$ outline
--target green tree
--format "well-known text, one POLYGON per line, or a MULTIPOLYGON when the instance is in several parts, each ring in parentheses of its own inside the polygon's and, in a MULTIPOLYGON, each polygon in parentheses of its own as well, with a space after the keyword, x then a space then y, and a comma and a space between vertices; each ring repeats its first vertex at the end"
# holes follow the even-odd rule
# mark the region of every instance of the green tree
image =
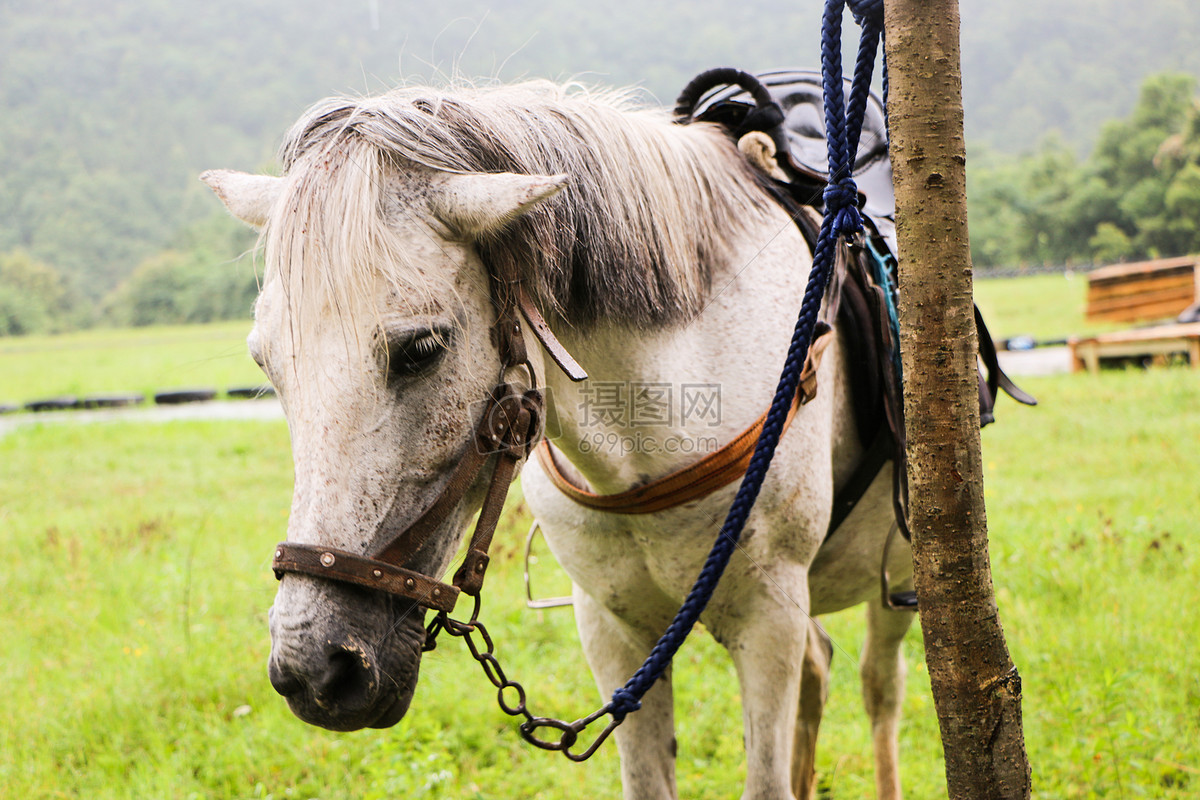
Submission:
MULTIPOLYGON (((1167 197, 1176 177, 1189 163, 1187 148, 1180 145, 1180 158, 1161 158, 1160 154, 1168 143, 1178 139, 1195 107, 1196 77, 1178 74, 1153 75, 1143 84, 1137 104, 1128 119, 1113 121, 1104 126, 1096 149, 1087 166, 1089 172, 1106 187, 1110 198, 1115 197, 1116 213, 1093 221, 1097 232, 1101 223, 1108 222, 1131 234, 1133 257, 1149 257, 1183 254, 1199 246, 1193 223, 1179 218, 1168 206, 1167 197)), ((1188 186, 1186 179, 1175 192, 1177 204, 1185 205, 1188 186)))
POLYGON ((1050 137, 1036 153, 978 168, 972 178, 972 253, 981 265, 1022 264, 1069 264, 1075 261, 1109 262, 1129 258, 1151 258, 1200 251, 1200 102, 1195 97, 1197 78, 1181 74, 1159 74, 1145 80, 1136 106, 1128 117, 1104 124, 1092 155, 1080 163, 1062 142, 1050 137))
POLYGON ((1036 152, 1013 159, 992 157, 992 164, 973 171, 968 189, 971 200, 972 257, 979 266, 1063 264, 1076 259, 1084 252, 1091 229, 1080 225, 1075 215, 1083 175, 1073 151, 1058 137, 1050 136, 1036 152))
POLYGON ((0 256, 0 336, 50 332, 69 326, 74 304, 72 293, 59 273, 48 265, 34 258, 24 249, 16 249, 0 256))
POLYGON ((1112 263, 1125 260, 1133 251, 1133 244, 1128 235, 1121 229, 1111 222, 1102 222, 1097 226, 1095 234, 1089 238, 1088 243, 1089 248, 1099 262, 1106 263, 1112 263))
POLYGON ((1011 266, 1028 262, 1027 254, 1023 252, 1020 242, 1029 204, 1025 195, 1025 182, 1020 161, 988 152, 979 159, 983 163, 977 167, 975 157, 971 162, 972 168, 968 173, 968 195, 970 199, 970 222, 972 257, 975 265, 985 267, 1011 266))
POLYGON ((35 297, 22 290, 6 286, 0 285, 0 336, 15 336, 46 332, 51 326, 51 318, 45 306, 35 297))
POLYGON ((217 213, 186 229, 176 237, 171 247, 143 260, 128 278, 107 296, 102 305, 102 316, 106 321, 120 325, 142 326, 156 324, 198 323, 216 320, 248 317, 259 284, 252 268, 255 234, 223 213, 217 213))

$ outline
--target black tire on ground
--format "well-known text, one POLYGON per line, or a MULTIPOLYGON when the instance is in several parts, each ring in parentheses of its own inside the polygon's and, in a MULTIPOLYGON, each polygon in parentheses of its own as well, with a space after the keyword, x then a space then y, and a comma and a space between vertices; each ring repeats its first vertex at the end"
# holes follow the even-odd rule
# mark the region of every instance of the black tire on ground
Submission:
POLYGON ((124 394, 105 394, 84 396, 80 402, 81 407, 88 409, 126 407, 145 403, 145 396, 137 393, 126 393, 124 394))
POLYGON ((35 400, 25 403, 25 408, 30 411, 35 412, 75 409, 79 407, 79 402, 77 398, 73 396, 59 396, 61 397, 47 398, 35 400))
POLYGON ((230 388, 227 392, 227 396, 232 399, 253 399, 273 397, 277 394, 274 389, 270 384, 263 384, 265 385, 230 388))
POLYGON ((200 388, 196 389, 183 389, 155 392, 154 399, 157 404, 171 405, 207 401, 216 398, 216 391, 212 389, 200 388))

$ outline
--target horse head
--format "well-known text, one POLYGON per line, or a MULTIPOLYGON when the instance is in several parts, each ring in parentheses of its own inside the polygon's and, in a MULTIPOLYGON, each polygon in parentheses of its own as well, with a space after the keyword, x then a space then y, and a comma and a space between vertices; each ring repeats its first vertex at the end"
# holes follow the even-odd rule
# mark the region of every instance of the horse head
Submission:
MULTIPOLYGON (((454 174, 387 158, 352 137, 293 157, 283 178, 219 170, 201 176, 235 216, 262 231, 266 264, 248 349, 276 388, 286 416, 293 450, 295 486, 287 533, 287 542, 365 555, 394 539, 436 498, 473 439, 483 402, 505 371, 492 334, 496 316, 478 244, 560 190, 566 178, 507 174, 454 174)), ((300 719, 334 730, 392 726, 403 717, 414 693, 425 636, 424 609, 413 600, 309 575, 284 574, 270 613, 270 681, 300 719)), ((487 483, 476 479, 403 566, 436 579, 447 569, 471 517, 481 506, 487 483)))

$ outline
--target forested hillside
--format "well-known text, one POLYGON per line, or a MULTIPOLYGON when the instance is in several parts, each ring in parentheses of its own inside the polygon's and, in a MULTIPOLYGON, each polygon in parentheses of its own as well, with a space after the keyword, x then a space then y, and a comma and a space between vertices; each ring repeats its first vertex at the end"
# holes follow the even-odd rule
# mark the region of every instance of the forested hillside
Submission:
POLYGON ((1007 0, 961 0, 964 91, 968 140, 975 145, 986 144, 1007 153, 1019 153, 1038 143, 1049 131, 1060 131, 1063 141, 1077 153, 1089 149, 1097 140, 1103 122, 1127 114, 1133 107, 1143 80, 1155 72, 1184 72, 1200 76, 1200 3, 1195 0, 1007 0))
POLYGON ((1114 263, 1119 261, 1200 253, 1200 98, 1196 97, 1197 77, 1188 74, 1164 73, 1149 77, 1143 84, 1134 110, 1126 117, 1104 123, 1094 149, 1082 160, 1061 138, 1051 136, 1035 151, 1014 157, 983 159, 967 171, 972 253, 976 266, 1001 267, 1114 263))
MULTIPOLYGON (((750 69, 817 63, 820 1, 769 0, 580 3, 557 0, 460 0, 443 4, 397 0, 358 0, 337 4, 305 0, 216 0, 194 5, 154 0, 2 0, 0 9, 0 257, 23 282, 0 281, 0 308, 26 305, 28 276, 48 269, 61 280, 53 303, 73 302, 80 322, 129 295, 109 294, 140 267, 143 275, 187 275, 198 230, 222 230, 207 253, 216 267, 240 254, 248 242, 225 222, 209 221, 217 207, 194 176, 206 167, 268 168, 281 133, 306 105, 330 93, 377 91, 403 80, 444 80, 451 75, 508 80, 536 76, 641 85, 662 102, 670 102, 688 77, 712 65, 734 64, 750 69)), ((1010 155, 1031 149, 1054 129, 1068 152, 1083 154, 1095 143, 1102 121, 1129 113, 1145 75, 1169 69, 1200 75, 1200 4, 1190 0, 1147 0, 1139 5, 1106 0, 1007 1, 962 0, 967 131, 972 144, 1010 155)))

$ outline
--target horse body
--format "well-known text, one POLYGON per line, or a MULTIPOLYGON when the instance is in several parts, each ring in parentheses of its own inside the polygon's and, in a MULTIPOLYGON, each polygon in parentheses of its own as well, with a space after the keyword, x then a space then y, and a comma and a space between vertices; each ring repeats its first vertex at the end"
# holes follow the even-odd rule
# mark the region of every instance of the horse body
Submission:
MULTIPOLYGON (((238 216, 265 229, 267 270, 250 348, 280 392, 293 440, 296 485, 287 539, 365 553, 395 520, 415 517, 453 465, 501 363, 492 344, 488 268, 495 259, 517 259, 558 337, 591 375, 585 384, 572 384, 529 342, 531 371, 545 388, 562 466, 576 482, 603 493, 623 490, 687 465, 699 456, 686 443, 729 441, 769 405, 811 262, 800 234, 722 133, 703 125, 679 126, 606 97, 568 97, 561 89, 524 88, 450 95, 416 92, 317 106, 289 134, 283 179, 210 172, 205 178, 238 216), (708 405, 686 414, 686 391, 708 405)), ((826 689, 831 643, 810 616, 871 600, 861 668, 875 741, 879 797, 899 797, 895 733, 904 677, 898 647, 913 615, 884 609, 877 598, 881 552, 892 514, 887 468, 831 541, 823 546, 835 484, 846 478, 862 448, 853 423, 844 351, 835 341, 820 365, 817 396, 801 408, 785 436, 735 554, 701 620, 733 657, 741 684, 747 758, 746 798, 813 797, 813 749, 826 689)), ((682 506, 644 516, 589 511, 558 492, 535 461, 522 470, 525 493, 555 555, 573 580, 578 627, 597 683, 606 697, 640 665, 698 574, 734 493, 734 485, 682 506)), ((416 684, 423 616, 411 601, 289 573, 272 608, 271 680, 303 720, 337 729, 393 725, 404 715, 416 684)), ((616 732, 626 798, 674 797, 674 728, 669 672, 616 732)), ((477 485, 409 566, 435 576, 446 569, 470 516, 483 501, 477 485)), ((891 567, 894 583, 908 580, 907 547, 895 547, 891 567)))
MULTIPOLYGON (((851 416, 843 348, 835 344, 826 354, 819 373, 817 398, 805 405, 784 438, 738 547, 701 621, 733 657, 741 683, 748 756, 747 797, 786 798, 791 784, 798 797, 813 796, 813 749, 831 651, 811 617, 879 599, 880 556, 892 513, 890 467, 885 469, 827 550, 823 548, 834 484, 846 479, 861 448, 851 416), (810 685, 809 708, 801 708, 801 674, 808 672, 810 685), (810 735, 794 738, 798 722, 810 735)), ((720 297, 686 325, 652 333, 616 329, 561 337, 591 375, 588 383, 628 388, 630 405, 638 387, 719 387, 721 422, 680 428, 633 422, 627 417, 602 421, 589 409, 588 386, 573 385, 551 368, 545 375, 563 433, 552 441, 566 458, 573 482, 602 493, 617 492, 688 465, 698 455, 666 452, 673 436, 728 441, 750 425, 770 402, 808 274, 807 250, 793 223, 782 212, 748 240, 770 244, 714 268, 713 283, 723 289, 720 297)), ((649 515, 617 515, 586 509, 560 493, 535 460, 522 469, 523 491, 555 557, 572 578, 579 631, 602 697, 624 683, 641 664, 691 588, 736 491, 736 483, 690 504, 649 515)), ((671 690, 666 676, 618 730, 624 783, 629 797, 674 797, 674 749, 671 690)), ((899 796, 895 766, 895 728, 903 676, 898 647, 913 615, 882 610, 872 615, 864 674, 864 693, 880 731, 881 798, 899 796)), ((893 548, 890 575, 902 583, 912 569, 907 548, 893 548)))

